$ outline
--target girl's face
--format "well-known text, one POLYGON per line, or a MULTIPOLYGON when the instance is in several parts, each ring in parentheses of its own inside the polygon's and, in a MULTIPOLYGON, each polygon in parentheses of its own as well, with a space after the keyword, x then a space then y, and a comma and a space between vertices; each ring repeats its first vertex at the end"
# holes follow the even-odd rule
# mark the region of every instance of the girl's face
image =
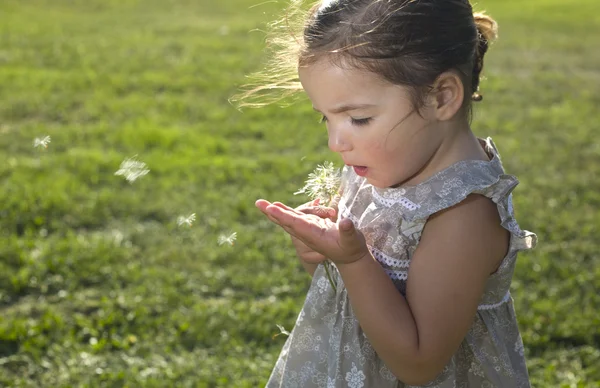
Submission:
POLYGON ((403 184, 418 183, 419 178, 435 155, 443 140, 443 131, 437 129, 435 117, 431 109, 424 107, 418 113, 412 103, 407 88, 386 82, 372 73, 358 70, 343 69, 326 61, 321 61, 299 69, 300 80, 313 105, 314 109, 322 114, 328 130, 330 150, 340 154, 345 164, 352 167, 358 175, 365 177, 368 183, 380 188, 393 187, 403 184))

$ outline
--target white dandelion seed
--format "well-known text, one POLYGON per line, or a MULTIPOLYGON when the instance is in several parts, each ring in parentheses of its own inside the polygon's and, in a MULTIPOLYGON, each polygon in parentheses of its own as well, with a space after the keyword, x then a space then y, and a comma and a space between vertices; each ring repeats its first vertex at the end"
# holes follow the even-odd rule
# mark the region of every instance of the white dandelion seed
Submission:
POLYGON ((177 220, 177 222, 178 226, 187 225, 190 227, 192 226, 196 219, 196 215, 197 214, 193 213, 187 217, 183 216, 179 216, 177 220))
POLYGON ((229 30, 229 26, 226 25, 222 25, 219 29, 219 34, 224 36, 229 34, 230 28, 229 30))
POLYGON ((329 203, 334 196, 336 195, 341 182, 341 174, 340 169, 335 168, 332 162, 326 162, 322 165, 318 165, 316 169, 310 174, 305 182, 305 186, 298 191, 293 195, 306 194, 312 199, 319 199, 324 203, 329 203))
POLYGON ((35 138, 33 142, 33 146, 36 148, 40 148, 42 147, 46 149, 51 141, 51 140, 50 136, 46 136, 42 138, 35 138))
POLYGON ((276 325, 280 331, 279 333, 273 335, 272 338, 273 339, 280 335, 285 335, 289 336, 291 333, 285 329, 282 325, 276 324, 276 325))
POLYGON ((236 242, 237 234, 238 233, 234 232, 228 236, 223 234, 221 234, 218 238, 218 243, 220 246, 224 244, 228 244, 233 247, 235 240, 236 242))
POLYGON ((146 163, 136 160, 135 158, 137 155, 126 159, 122 162, 118 171, 114 175, 124 176, 127 181, 131 183, 138 179, 138 178, 147 174, 151 171, 147 169, 146 163))

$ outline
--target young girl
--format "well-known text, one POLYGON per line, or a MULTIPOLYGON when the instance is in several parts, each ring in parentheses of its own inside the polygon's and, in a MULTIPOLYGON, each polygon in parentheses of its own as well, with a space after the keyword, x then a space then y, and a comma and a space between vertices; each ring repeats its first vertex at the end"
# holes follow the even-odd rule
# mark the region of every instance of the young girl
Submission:
MULTIPOLYGON (((277 88, 287 91, 295 89, 295 77, 280 73, 284 64, 292 64, 302 87, 326 123, 331 151, 338 152, 345 164, 339 198, 327 207, 314 202, 294 209, 280 203, 257 200, 257 208, 291 235, 302 263, 313 277, 305 304, 272 372, 266 387, 485 387, 530 387, 523 348, 509 289, 518 252, 534 247, 537 236, 520 228, 514 218, 511 193, 519 181, 504 172, 498 151, 491 139, 477 139, 469 127, 471 100, 481 101, 478 89, 484 54, 495 35, 496 24, 488 15, 474 14, 468 0, 324 0, 310 8, 301 37, 290 33, 289 46, 279 53, 267 75, 282 77, 247 92, 245 99, 277 88), (330 285, 322 262, 331 261, 335 288, 330 285), (285 59, 290 53, 297 53, 293 60, 285 59)), ((293 12, 287 11, 285 22, 274 26, 286 27, 293 12)))

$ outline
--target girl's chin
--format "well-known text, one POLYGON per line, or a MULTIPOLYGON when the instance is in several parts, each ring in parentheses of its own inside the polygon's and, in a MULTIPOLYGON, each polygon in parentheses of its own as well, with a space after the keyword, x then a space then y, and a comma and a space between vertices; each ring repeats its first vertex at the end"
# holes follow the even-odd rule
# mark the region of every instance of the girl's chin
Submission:
POLYGON ((404 183, 405 182, 398 183, 394 183, 389 181, 385 182, 379 181, 378 180, 367 177, 366 178, 366 182, 371 185, 377 188, 382 189, 393 189, 401 187, 404 183))

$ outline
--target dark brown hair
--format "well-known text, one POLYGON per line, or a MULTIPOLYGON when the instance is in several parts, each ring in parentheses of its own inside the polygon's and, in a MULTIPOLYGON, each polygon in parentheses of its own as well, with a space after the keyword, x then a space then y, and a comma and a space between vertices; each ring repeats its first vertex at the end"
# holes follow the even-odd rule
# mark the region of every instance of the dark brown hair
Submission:
MULTIPOLYGON (((460 74, 466 93, 471 92, 472 100, 480 101, 479 86, 484 56, 490 44, 497 35, 497 23, 484 13, 474 13, 468 0, 323 0, 316 3, 307 12, 302 12, 303 0, 292 0, 283 19, 270 25, 271 33, 268 42, 273 55, 264 71, 254 75, 254 83, 232 100, 241 102, 239 106, 262 106, 282 99, 301 89, 297 76, 298 67, 307 66, 327 56, 335 65, 370 71, 390 83, 410 87, 416 107, 422 106, 425 97, 440 74, 452 70, 460 74)), ((470 99, 465 98, 463 106, 470 110, 470 99)))

